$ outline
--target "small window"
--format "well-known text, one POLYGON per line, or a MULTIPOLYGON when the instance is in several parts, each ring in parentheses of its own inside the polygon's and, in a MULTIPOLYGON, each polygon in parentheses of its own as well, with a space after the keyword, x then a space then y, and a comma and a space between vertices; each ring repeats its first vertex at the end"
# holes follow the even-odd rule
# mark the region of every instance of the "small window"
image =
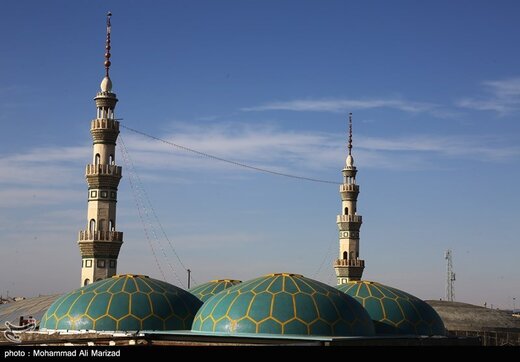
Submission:
POLYGON ((97 191, 91 191, 90 193, 90 197, 93 198, 97 198, 97 191))
POLYGON ((98 260, 97 263, 97 267, 100 268, 105 268, 105 260, 98 260))
POLYGON ((92 260, 85 260, 85 267, 87 268, 91 268, 92 266, 92 260))
POLYGON ((90 281, 88 278, 84 280, 84 286, 88 285, 89 283, 90 285, 90 281))
POLYGON ((91 219, 90 222, 89 226, 89 230, 92 234, 95 230, 96 232, 96 223, 95 219, 91 219))
POLYGON ((107 198, 108 196, 108 192, 106 191, 102 191, 100 192, 101 198, 107 198))
POLYGON ((345 251, 343 253, 343 259, 348 259, 348 253, 349 252, 345 251))
POLYGON ((115 191, 111 191, 110 197, 114 199, 118 198, 117 197, 117 193, 115 191))
POLYGON ((345 215, 349 215, 349 211, 348 207, 345 207, 344 212, 345 215))
POLYGON ((116 268, 116 260, 110 260, 109 264, 110 268, 116 268))
POLYGON ((95 165, 99 165, 100 163, 100 154, 96 154, 95 157, 95 165))

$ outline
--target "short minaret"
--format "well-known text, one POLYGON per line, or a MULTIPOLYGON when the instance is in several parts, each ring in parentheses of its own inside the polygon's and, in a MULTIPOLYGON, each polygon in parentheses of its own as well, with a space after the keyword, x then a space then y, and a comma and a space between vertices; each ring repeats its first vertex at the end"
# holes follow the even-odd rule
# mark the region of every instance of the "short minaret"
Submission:
POLYGON ((346 159, 346 165, 342 171, 343 175, 343 182, 340 186, 340 192, 342 203, 341 214, 337 216, 337 223, 339 230, 339 257, 334 264, 338 285, 344 284, 350 281, 354 281, 361 280, 364 268, 364 260, 359 259, 359 233, 362 222, 362 217, 357 214, 357 199, 359 192, 359 187, 356 183, 356 178, 357 170, 354 164, 354 159, 352 155, 352 112, 349 115, 349 128, 348 155, 346 159))
POLYGON ((111 25, 110 20, 112 13, 107 13, 107 29, 105 59, 105 75, 100 86, 101 90, 94 99, 97 109, 96 119, 92 120, 90 130, 93 140, 93 154, 92 163, 86 166, 86 179, 88 186, 88 212, 87 229, 80 231, 78 244, 80 248, 82 259, 81 285, 86 285, 92 282, 111 277, 116 274, 117 260, 120 248, 123 242, 123 233, 116 230, 116 209, 118 185, 121 178, 121 167, 115 164, 115 152, 116 142, 119 132, 119 123, 115 118, 114 111, 117 101, 116 94, 112 92, 112 84, 109 74, 111 51, 111 25))

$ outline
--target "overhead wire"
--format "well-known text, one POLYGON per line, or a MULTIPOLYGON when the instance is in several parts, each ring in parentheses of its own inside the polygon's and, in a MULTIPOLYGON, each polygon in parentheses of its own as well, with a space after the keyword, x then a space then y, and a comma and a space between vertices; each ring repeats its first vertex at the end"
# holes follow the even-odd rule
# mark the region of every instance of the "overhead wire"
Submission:
MULTIPOLYGON (((275 171, 228 159, 181 145, 130 127, 120 124, 120 127, 125 129, 131 132, 159 142, 163 143, 180 150, 213 160, 229 164, 238 167, 244 168, 252 171, 299 180, 319 183, 339 185, 338 182, 328 180, 313 178, 275 171)), ((182 261, 179 255, 173 246, 164 229, 143 187, 141 188, 150 207, 150 209, 163 235, 182 268, 187 272, 189 270, 182 261)), ((314 274, 315 277, 320 273, 325 263, 330 257, 331 248, 333 243, 331 242, 317 270, 314 274)), ((179 282, 184 285, 178 276, 170 264, 170 267, 179 282)), ((129 159, 128 150, 124 145, 122 138, 121 139, 122 144, 129 159)), ((166 253, 158 241, 159 246, 167 260, 166 253)), ((328 278, 329 283, 335 275, 332 272, 328 278)), ((157 241, 158 239, 153 228, 151 229, 157 241)), ((191 280, 197 284, 192 276, 191 280)), ((156 258, 154 250, 152 249, 156 258)), ((139 177, 136 178, 140 181, 139 177)))
POLYGON ((160 138, 124 125, 119 126, 131 132, 166 144, 181 150, 188 152, 214 160, 233 165, 234 166, 243 168, 258 172, 294 179, 312 182, 339 185, 339 183, 334 181, 313 178, 295 175, 276 171, 254 166, 244 163, 227 159, 204 152, 196 150, 192 148, 180 145, 176 143, 160 138))
MULTIPOLYGON (((182 267, 187 273, 188 269, 185 265, 177 252, 173 246, 172 242, 168 237, 160 220, 153 206, 146 190, 143 185, 139 175, 137 172, 132 160, 129 154, 128 149, 121 136, 120 137, 121 143, 125 153, 127 154, 127 158, 129 161, 129 168, 137 182, 143 197, 147 204, 155 221, 159 227, 161 231, 163 236, 168 243, 173 253, 182 267)), ((152 231, 159 247, 171 270, 178 282, 184 287, 183 281, 179 277, 173 266, 172 266, 159 238, 155 232, 155 227, 154 229, 152 225, 152 231)), ((194 278, 190 276, 191 280, 195 282, 194 278)))
POLYGON ((335 242, 332 238, 331 241, 330 241, 326 252, 325 253, 323 258, 318 268, 313 275, 313 277, 317 277, 325 263, 329 258, 330 260, 330 255, 332 255, 331 250, 332 252, 332 247, 335 242))
MULTIPOLYGON (((143 227, 144 233, 152 252, 156 265, 164 280, 166 280, 165 274, 161 266, 150 237, 147 225, 143 216, 143 211, 139 199, 138 192, 134 183, 135 180, 131 177, 129 179, 130 186, 132 190, 132 194, 134 195, 134 199, 140 220, 143 227)), ((124 147, 124 143, 120 137, 122 145, 121 150, 123 161, 128 168, 130 174, 131 172, 129 165, 130 165, 128 158, 128 154, 126 152, 126 148, 124 147)))

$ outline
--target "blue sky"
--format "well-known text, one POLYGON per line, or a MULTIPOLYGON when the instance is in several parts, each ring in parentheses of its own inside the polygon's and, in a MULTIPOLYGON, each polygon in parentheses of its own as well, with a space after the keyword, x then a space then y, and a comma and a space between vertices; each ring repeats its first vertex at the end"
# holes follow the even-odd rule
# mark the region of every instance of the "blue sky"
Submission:
MULTIPOLYGON (((362 214, 361 255, 366 261, 365 278, 391 285, 426 299, 442 298, 445 291, 445 249, 453 249, 457 300, 509 308, 520 290, 518 221, 520 217, 518 183, 520 172, 520 102, 519 3, 514 1, 392 1, 96 1, 22 1, 0 3, 0 120, 2 127, 0 138, 0 294, 31 295, 69 291, 79 285, 80 259, 76 232, 86 226, 86 187, 83 168, 91 157, 90 121, 95 115, 94 97, 102 77, 106 11, 112 11, 112 81, 120 101, 115 112, 124 125, 203 152, 276 171, 340 182, 346 151, 347 113, 354 113, 354 152, 361 189, 357 211, 362 214)), ((124 167, 118 206, 118 229, 125 233, 118 271, 145 274, 177 284, 185 283, 185 273, 152 215, 154 211, 172 245, 197 282, 226 277, 245 280, 268 272, 296 272, 329 283, 335 283, 331 264, 338 251, 336 216, 341 207, 336 185, 302 181, 256 173, 193 155, 122 129, 121 137, 134 169, 118 153, 116 161, 124 167), (143 209, 148 241, 133 196, 144 191, 152 204, 143 209), (153 244, 161 269, 157 265, 149 243, 153 244)))

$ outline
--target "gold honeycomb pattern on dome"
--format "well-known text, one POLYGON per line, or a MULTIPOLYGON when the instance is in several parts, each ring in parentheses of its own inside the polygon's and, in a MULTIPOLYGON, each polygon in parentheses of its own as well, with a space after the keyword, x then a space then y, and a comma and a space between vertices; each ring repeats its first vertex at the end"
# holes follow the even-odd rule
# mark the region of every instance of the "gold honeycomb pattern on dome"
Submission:
POLYGON ((61 297, 52 304, 42 318, 40 325, 42 329, 55 330, 94 330, 117 331, 148 330, 175 330, 190 329, 194 316, 202 302, 189 293, 168 283, 143 276, 135 275, 119 275, 83 287, 61 297))
POLYGON ((320 282, 294 274, 280 273, 271 274, 236 285, 221 292, 206 301, 195 317, 192 330, 197 332, 212 332, 228 334, 253 333, 336 336, 366 336, 374 334, 374 328, 369 316, 357 302, 334 288, 320 282))
POLYGON ((211 297, 216 294, 217 294, 223 290, 233 286, 242 282, 240 280, 226 279, 220 279, 218 280, 213 280, 208 282, 189 289, 188 291, 197 297, 203 302, 204 302, 211 297))
POLYGON ((376 334, 381 335, 387 334, 414 335, 445 335, 445 330, 444 325, 440 317, 430 305, 418 298, 405 292, 376 282, 366 281, 354 281, 341 285, 337 286, 337 288, 354 298, 363 305, 374 322, 376 334))

